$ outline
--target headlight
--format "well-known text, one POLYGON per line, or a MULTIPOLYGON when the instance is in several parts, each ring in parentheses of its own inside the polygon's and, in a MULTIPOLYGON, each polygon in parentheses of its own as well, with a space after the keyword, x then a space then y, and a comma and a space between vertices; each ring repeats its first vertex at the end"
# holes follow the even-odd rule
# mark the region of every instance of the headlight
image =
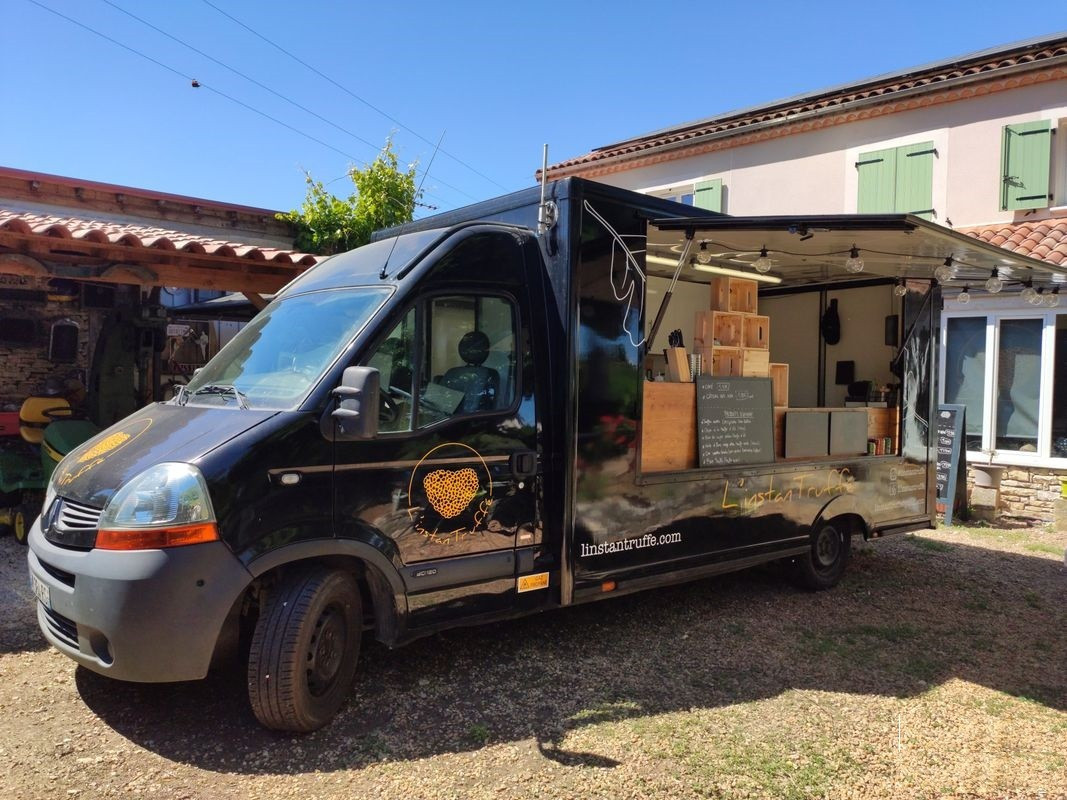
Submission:
POLYGON ((199 470, 190 464, 178 463, 164 463, 152 467, 128 482, 115 493, 105 507, 99 520, 96 548, 121 550, 162 548, 215 540, 219 538, 214 514, 206 484, 199 470))

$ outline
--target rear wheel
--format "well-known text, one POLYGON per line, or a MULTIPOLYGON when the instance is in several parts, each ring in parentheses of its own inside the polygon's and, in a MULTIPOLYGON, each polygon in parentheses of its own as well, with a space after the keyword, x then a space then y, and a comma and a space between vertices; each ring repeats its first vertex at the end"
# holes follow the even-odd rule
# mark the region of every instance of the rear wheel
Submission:
POLYGON ((362 628, 362 614, 359 588, 354 576, 344 571, 315 568, 292 573, 274 588, 261 611, 250 646, 248 670, 249 697, 253 711, 262 724, 273 729, 301 732, 313 731, 327 724, 342 706, 350 690, 358 658, 362 628))
POLYGON ((849 559, 851 538, 849 530, 843 526, 823 522, 812 534, 810 551, 806 554, 798 557, 796 563, 796 581, 803 587, 813 591, 828 589, 837 584, 843 575, 849 559))

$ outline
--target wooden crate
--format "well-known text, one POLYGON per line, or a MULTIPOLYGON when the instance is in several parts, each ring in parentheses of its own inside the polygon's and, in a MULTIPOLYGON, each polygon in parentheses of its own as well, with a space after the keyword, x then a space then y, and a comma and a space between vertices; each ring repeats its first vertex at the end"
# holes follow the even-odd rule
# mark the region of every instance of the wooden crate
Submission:
POLYGON ((789 405, 789 365, 786 363, 775 363, 773 362, 769 364, 769 376, 772 380, 772 389, 773 405, 776 407, 789 405))
POLYGON ((743 352, 742 348, 722 347, 704 347, 703 368, 704 374, 724 376, 734 375, 738 376, 742 375, 742 366, 743 352))
POLYGON ((742 346, 744 315, 737 313, 712 310, 697 312, 694 336, 696 344, 706 346, 715 346, 738 347, 742 346))
POLYGON ((776 405, 773 410, 774 420, 774 451, 776 460, 784 458, 785 420, 785 415, 788 409, 785 407, 780 407, 776 405))
POLYGON ((757 314, 758 281, 731 277, 714 277, 711 282, 711 293, 710 302, 712 310, 738 312, 748 314, 757 314))
POLYGON ((742 368, 741 375, 751 377, 768 377, 770 364, 769 359, 769 351, 762 349, 754 349, 746 348, 742 350, 742 368))
POLYGON ((741 346, 746 348, 769 349, 769 317, 757 315, 745 315, 742 322, 743 334, 741 346))
POLYGON ((697 468, 696 417, 696 387, 691 383, 672 383, 644 381, 642 419, 640 427, 640 462, 642 472, 657 472, 697 468))

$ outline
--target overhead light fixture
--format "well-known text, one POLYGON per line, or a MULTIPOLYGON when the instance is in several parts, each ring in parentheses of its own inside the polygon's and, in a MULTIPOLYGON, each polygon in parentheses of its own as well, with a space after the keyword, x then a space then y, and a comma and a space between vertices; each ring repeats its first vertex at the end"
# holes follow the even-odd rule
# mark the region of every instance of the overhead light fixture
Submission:
POLYGON ((965 305, 969 303, 971 299, 971 297, 966 286, 959 294, 956 299, 959 304, 965 305))
POLYGON ((1047 307, 1052 308, 1058 307, 1060 303, 1059 290, 1058 286, 1052 289, 1045 301, 1047 307))
POLYGON ((993 267, 990 277, 986 281, 984 285, 987 292, 991 294, 997 294, 1003 289, 1004 283, 1000 278, 998 272, 998 267, 993 267))
POLYGON ((854 274, 863 271, 864 267, 864 261, 860 256, 858 248, 854 245, 850 248, 850 253, 844 264, 846 271, 854 274))
POLYGON ((767 273, 772 268, 773 264, 772 260, 768 257, 768 253, 767 249, 764 245, 761 249, 759 257, 753 262, 753 266, 759 273, 767 273))
MULTIPOLYGON (((772 275, 768 275, 720 266, 712 264, 690 263, 694 270, 719 274, 734 277, 739 277, 771 284, 778 284, 782 283, 782 278, 772 275)), ((646 264, 665 266, 673 268, 677 266, 678 261, 651 254, 645 256, 646 264)))
POLYGON ((1020 295, 1021 299, 1031 304, 1033 304, 1038 295, 1037 291, 1033 288, 1032 279, 1027 279, 1025 286, 1020 295))
POLYGON ((907 293, 907 288, 904 278, 899 278, 896 283, 894 290, 894 294, 898 297, 904 297, 907 293))
POLYGON ((694 264, 694 269, 699 271, 713 273, 733 277, 738 277, 773 284, 780 284, 783 280, 779 277, 767 274, 754 273, 713 265, 694 264))
POLYGON ((934 274, 935 279, 940 283, 945 283, 953 279, 955 275, 952 256, 951 255, 945 259, 943 264, 935 269, 934 274))
POLYGON ((1043 287, 1037 289, 1034 296, 1030 300, 1031 304, 1038 306, 1045 306, 1045 301, 1044 290, 1043 287))
POLYGON ((699 249, 696 258, 699 263, 704 264, 709 264, 712 259, 712 254, 707 250, 707 241, 701 241, 699 249))

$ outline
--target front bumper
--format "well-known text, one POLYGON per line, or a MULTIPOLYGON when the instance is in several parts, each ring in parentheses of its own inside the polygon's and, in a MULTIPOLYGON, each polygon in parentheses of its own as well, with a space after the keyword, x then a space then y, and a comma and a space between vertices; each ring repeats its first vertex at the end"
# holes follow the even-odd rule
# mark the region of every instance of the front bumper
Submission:
POLYGON ((222 542, 213 542, 161 550, 125 551, 78 551, 55 546, 44 538, 37 520, 30 531, 28 561, 30 573, 48 588, 50 608, 37 601, 38 622, 47 640, 61 652, 95 672, 122 680, 144 682, 166 682, 198 679, 206 676, 224 620, 253 577, 222 542))

